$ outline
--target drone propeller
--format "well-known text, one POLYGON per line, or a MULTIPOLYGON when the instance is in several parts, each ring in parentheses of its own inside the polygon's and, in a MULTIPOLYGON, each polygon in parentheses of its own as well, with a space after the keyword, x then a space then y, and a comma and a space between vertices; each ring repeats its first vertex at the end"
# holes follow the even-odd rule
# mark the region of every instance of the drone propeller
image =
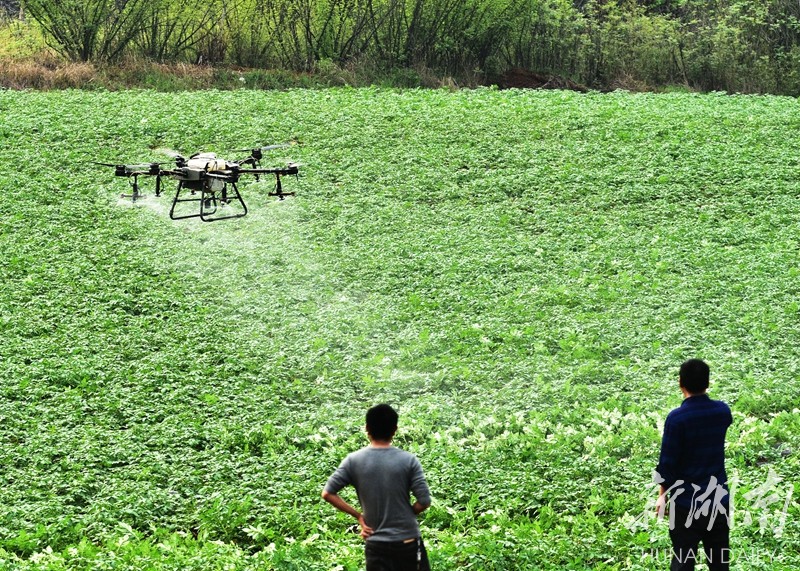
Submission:
POLYGON ((173 164, 170 162, 159 162, 137 163, 123 164, 125 163, 109 163, 94 161, 92 161, 92 164, 109 167, 120 167, 135 168, 139 167, 144 168, 152 168, 153 165, 159 165, 173 164))
POLYGON ((248 149, 239 149, 231 152, 245 152, 262 151, 266 151, 293 146, 297 143, 293 141, 289 142, 269 145, 248 149))
POLYGON ((184 158, 182 154, 174 149, 166 148, 160 148, 162 147, 154 149, 154 152, 160 153, 168 156, 174 159, 180 159, 184 158))

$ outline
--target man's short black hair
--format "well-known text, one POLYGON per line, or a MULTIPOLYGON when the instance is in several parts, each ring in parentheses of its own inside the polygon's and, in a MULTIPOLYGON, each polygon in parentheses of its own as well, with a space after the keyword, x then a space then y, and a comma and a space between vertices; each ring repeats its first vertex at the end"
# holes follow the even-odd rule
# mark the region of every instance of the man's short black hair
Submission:
POLYGON ((366 424, 368 433, 376 440, 387 441, 391 439, 396 431, 399 417, 396 411, 389 404, 380 404, 368 409, 366 416, 366 424))
POLYGON ((703 361, 699 359, 690 359, 681 364, 679 375, 680 381, 680 385, 686 389, 690 394, 700 394, 704 392, 708 389, 709 385, 710 370, 708 365, 703 361))

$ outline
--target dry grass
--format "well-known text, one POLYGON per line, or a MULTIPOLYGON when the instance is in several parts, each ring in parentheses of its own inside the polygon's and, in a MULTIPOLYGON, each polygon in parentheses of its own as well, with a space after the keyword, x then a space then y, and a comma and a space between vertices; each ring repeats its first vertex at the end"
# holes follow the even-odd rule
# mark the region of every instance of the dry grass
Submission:
POLYGON ((0 59, 0 87, 12 89, 43 89, 88 88, 96 81, 97 71, 94 65, 89 63, 75 63, 65 64, 50 56, 46 55, 38 58, 14 59, 0 59))
POLYGON ((164 64, 140 60, 131 59, 121 63, 99 69, 98 79, 109 89, 121 89, 135 87, 150 88, 165 91, 173 91, 185 89, 203 89, 215 87, 215 74, 214 67, 181 63, 164 64))
POLYGON ((351 86, 355 87, 374 84, 408 87, 418 86, 456 90, 460 87, 452 77, 438 77, 433 71, 425 68, 387 72, 362 63, 340 66, 327 62, 311 73, 299 73, 282 70, 248 69, 231 66, 216 67, 181 63, 164 64, 134 59, 111 65, 67 62, 55 55, 45 53, 38 57, 14 58, 0 57, 0 88, 46 90, 69 89, 95 89, 118 90, 130 88, 142 88, 167 91, 210 89, 235 89, 246 87, 261 89, 279 89, 299 87, 351 86))
POLYGON ((213 87, 215 80, 215 73, 212 67, 186 64, 162 64, 138 61, 129 61, 115 66, 100 66, 90 63, 66 62, 47 53, 35 58, 0 58, 0 87, 11 89, 33 89, 42 90, 74 88, 79 89, 91 89, 102 88, 114 90, 135 87, 144 87, 167 90, 186 89, 199 89, 213 87))
POLYGON ((644 81, 636 78, 628 73, 621 73, 611 82, 607 90, 609 91, 622 90, 632 92, 651 92, 656 90, 644 81))

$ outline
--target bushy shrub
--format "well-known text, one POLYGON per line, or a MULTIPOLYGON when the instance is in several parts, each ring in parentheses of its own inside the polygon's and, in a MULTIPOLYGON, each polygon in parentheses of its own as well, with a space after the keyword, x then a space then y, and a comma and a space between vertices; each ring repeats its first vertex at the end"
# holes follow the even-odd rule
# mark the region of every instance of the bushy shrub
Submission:
MULTIPOLYGON (((42 34, 48 46, 70 61, 99 63, 133 58, 171 64, 206 64, 318 74, 323 85, 358 85, 367 82, 396 85, 473 85, 489 82, 513 67, 561 77, 600 89, 631 88, 639 90, 679 85, 698 90, 800 94, 798 63, 800 44, 800 4, 786 0, 722 0, 713 3, 697 0, 466 0, 273 0, 269 2, 245 0, 191 2, 128 0, 94 0, 87 2, 33 0, 25 4, 35 28, 17 26, 14 33, 42 34)), ((3 2, 0 13, 7 13, 17 4, 3 2)))

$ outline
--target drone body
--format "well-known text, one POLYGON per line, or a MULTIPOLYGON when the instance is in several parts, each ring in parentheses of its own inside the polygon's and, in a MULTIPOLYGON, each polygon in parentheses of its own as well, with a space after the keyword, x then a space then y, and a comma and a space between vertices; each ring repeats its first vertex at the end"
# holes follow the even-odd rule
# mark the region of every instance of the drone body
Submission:
POLYGON ((228 161, 208 152, 196 153, 187 159, 175 153, 175 168, 162 170, 160 163, 133 165, 98 163, 115 167, 115 175, 131 179, 132 194, 122 196, 131 198, 134 202, 142 196, 139 192, 138 176, 156 176, 155 195, 161 196, 161 177, 168 177, 179 181, 170 210, 170 216, 173 220, 199 218, 205 222, 242 217, 247 214, 247 207, 238 189, 237 183, 242 174, 254 175, 257 181, 260 174, 273 174, 276 178, 275 190, 268 195, 276 196, 281 200, 295 193, 282 191, 281 175, 298 175, 298 165, 290 163, 284 168, 258 169, 258 162, 262 157, 262 151, 286 145, 274 145, 266 147, 251 149, 248 157, 238 161, 228 161))

